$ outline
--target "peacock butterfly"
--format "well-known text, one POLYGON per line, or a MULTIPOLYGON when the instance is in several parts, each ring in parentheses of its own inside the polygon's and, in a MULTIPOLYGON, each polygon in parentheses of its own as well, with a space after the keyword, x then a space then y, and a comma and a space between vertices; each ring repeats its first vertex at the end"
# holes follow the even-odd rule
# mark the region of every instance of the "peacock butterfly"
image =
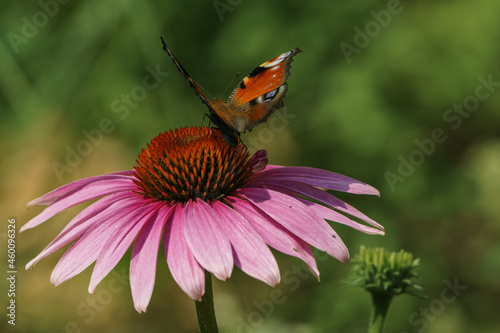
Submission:
POLYGON ((295 55, 301 51, 298 47, 263 63, 251 71, 236 87, 230 95, 227 102, 217 99, 209 100, 200 88, 189 75, 167 46, 165 42, 161 36, 163 48, 172 59, 174 63, 209 110, 209 118, 218 128, 227 144, 234 148, 238 143, 240 133, 250 131, 259 124, 265 122, 274 111, 284 106, 283 99, 288 88, 286 81, 290 74, 291 63, 295 55))

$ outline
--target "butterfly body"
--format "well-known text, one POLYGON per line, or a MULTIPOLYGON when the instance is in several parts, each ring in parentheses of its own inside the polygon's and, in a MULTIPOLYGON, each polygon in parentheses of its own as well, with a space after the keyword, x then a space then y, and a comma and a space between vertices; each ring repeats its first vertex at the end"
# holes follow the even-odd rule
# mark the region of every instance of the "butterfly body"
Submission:
POLYGON ((290 69, 293 56, 302 51, 298 47, 263 63, 250 72, 235 88, 226 102, 219 99, 209 100, 198 85, 191 78, 166 45, 162 38, 163 47, 179 70, 183 74, 202 101, 209 109, 211 121, 217 126, 227 144, 233 147, 237 145, 240 133, 251 131, 254 127, 263 122, 277 109, 284 106, 283 99, 288 88, 286 81, 290 74, 290 69))

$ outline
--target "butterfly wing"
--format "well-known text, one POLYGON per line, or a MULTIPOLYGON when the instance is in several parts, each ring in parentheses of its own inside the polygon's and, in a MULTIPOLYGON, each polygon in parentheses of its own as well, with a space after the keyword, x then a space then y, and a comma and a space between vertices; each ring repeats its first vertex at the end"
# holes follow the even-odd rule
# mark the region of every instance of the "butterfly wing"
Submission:
POLYGON ((161 39, 163 46, 164 51, 166 51, 171 58, 178 69, 184 76, 189 82, 190 85, 198 96, 199 96, 203 103, 207 105, 211 112, 211 113, 214 112, 212 103, 211 102, 205 95, 199 86, 194 81, 187 72, 181 64, 173 54, 167 46, 162 36, 161 39))
POLYGON ((250 72, 237 86, 228 99, 227 104, 227 109, 222 112, 218 112, 220 117, 238 131, 243 132, 250 130, 257 125, 266 121, 269 116, 276 110, 284 105, 282 101, 288 88, 286 82, 290 74, 291 63, 295 55, 301 51, 298 47, 292 50, 282 54, 275 58, 263 63, 250 72))
POLYGON ((218 100, 210 101, 169 49, 162 37, 163 48, 171 58, 178 69, 188 81, 195 92, 209 109, 210 113, 209 117, 218 128, 227 144, 233 148, 237 145, 240 133, 250 130, 257 125, 263 122, 277 109, 284 105, 282 101, 288 88, 286 82, 290 74, 291 63, 295 55, 301 51, 298 47, 275 58, 263 63, 250 72, 237 86, 229 97, 227 103, 218 100))
POLYGON ((208 99, 203 92, 199 86, 197 85, 184 68, 167 46, 163 38, 161 37, 163 48, 168 54, 171 58, 178 69, 184 76, 188 81, 190 85, 203 102, 209 109, 210 113, 209 117, 213 123, 217 126, 221 133, 223 138, 229 146, 236 147, 239 139, 239 133, 229 124, 222 119, 215 110, 215 109, 220 110, 220 107, 217 106, 221 104, 219 100, 215 104, 208 99))

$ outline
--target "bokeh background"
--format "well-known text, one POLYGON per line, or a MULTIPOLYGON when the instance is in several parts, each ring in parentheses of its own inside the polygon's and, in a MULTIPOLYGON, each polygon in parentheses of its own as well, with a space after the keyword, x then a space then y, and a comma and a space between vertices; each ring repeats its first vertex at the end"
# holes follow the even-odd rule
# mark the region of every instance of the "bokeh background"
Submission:
MULTIPOLYGON (((243 138, 251 150, 267 148, 271 164, 312 166, 339 172, 371 184, 381 190, 381 197, 340 196, 385 226, 386 237, 368 236, 342 226, 334 226, 354 255, 361 244, 410 251, 422 260, 421 274, 428 300, 404 296, 395 299, 388 315, 386 332, 500 332, 500 50, 500 2, 495 0, 463 1, 283 1, 279 2, 234 0, 161 2, 155 1, 41 1, 3 3, 0 19, 2 38, 0 45, 0 209, 2 213, 0 257, 2 270, 6 272, 6 219, 15 218, 18 228, 43 209, 25 207, 27 202, 63 184, 82 178, 132 168, 140 149, 159 132, 177 127, 198 125, 206 109, 161 48, 160 34, 196 81, 214 96, 220 96, 237 71, 244 75, 259 64, 297 46, 304 50, 294 60, 284 109, 243 138), (158 84, 150 80, 146 90, 143 79, 156 70, 158 84), (450 295, 449 284, 461 287, 450 295), (91 145, 85 133, 95 133, 91 145)), ((50 273, 62 254, 61 250, 40 262, 33 271, 25 272, 23 266, 49 243, 82 206, 63 212, 40 227, 17 236, 17 323, 13 328, 3 314, 0 325, 3 332, 198 332, 193 303, 174 283, 160 251, 155 290, 146 314, 135 313, 127 281, 129 254, 91 296, 87 292, 91 268, 55 289, 49 282, 50 273)), ((365 332, 370 313, 370 296, 362 290, 341 287, 351 267, 317 253, 322 282, 303 272, 299 261, 277 253, 284 281, 277 287, 284 295, 272 304, 274 289, 235 270, 228 282, 215 281, 215 301, 220 329, 225 332, 365 332)), ((7 304, 7 283, 3 277, 0 281, 2 308, 7 304)))

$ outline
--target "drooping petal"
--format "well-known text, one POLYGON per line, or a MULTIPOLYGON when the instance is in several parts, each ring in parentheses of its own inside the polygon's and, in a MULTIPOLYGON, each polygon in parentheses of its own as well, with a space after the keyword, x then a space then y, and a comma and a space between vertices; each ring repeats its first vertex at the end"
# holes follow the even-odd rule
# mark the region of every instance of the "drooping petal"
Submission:
POLYGON ((151 220, 160 207, 161 203, 148 204, 137 209, 133 212, 125 217, 113 234, 105 243, 98 256, 96 262, 91 278, 89 286, 89 293, 94 293, 96 286, 117 264, 123 256, 143 226, 151 220))
POLYGON ((86 186, 95 182, 107 180, 134 179, 133 174, 135 170, 127 170, 125 171, 117 172, 98 176, 90 177, 78 180, 60 187, 40 197, 29 202, 27 205, 28 208, 32 206, 39 205, 49 205, 53 203, 60 198, 74 191, 82 188, 86 186))
POLYGON ((120 193, 119 194, 110 196, 103 198, 89 206, 81 212, 72 220, 48 246, 26 265, 27 270, 32 268, 38 261, 59 249, 65 245, 79 237, 95 224, 99 224, 114 216, 120 211, 126 211, 127 207, 133 205, 137 205, 137 199, 133 193, 120 193))
POLYGON ((155 282, 155 277, 159 245, 162 238, 164 226, 171 213, 171 205, 167 205, 161 207, 157 213, 152 216, 139 233, 133 247, 130 265, 130 283, 134 305, 138 313, 145 312, 151 298, 155 282))
MULTIPOLYGON (((285 189, 285 192, 292 192, 309 197, 311 199, 316 200, 333 208, 351 215, 360 219, 380 229, 376 229, 360 224, 345 217, 344 218, 340 217, 334 220, 330 219, 330 220, 345 224, 357 230, 371 234, 377 234, 384 235, 383 226, 368 217, 355 208, 332 195, 318 188, 302 183, 291 181, 272 179, 264 180, 260 179, 253 182, 249 183, 248 187, 261 187, 275 189, 281 192, 285 189)), ((333 212, 330 216, 343 215, 333 212)))
POLYGON ((190 297, 195 300, 200 301, 205 291, 205 287, 204 270, 196 260, 188 246, 185 238, 182 224, 183 222, 182 218, 184 209, 181 204, 177 204, 172 208, 173 212, 166 224, 164 236, 164 245, 166 260, 170 271, 174 279, 182 290, 190 297))
POLYGON ((54 269, 51 276, 51 283, 56 286, 80 273, 97 259, 100 252, 107 240, 112 239, 116 231, 123 219, 130 215, 132 211, 139 208, 143 203, 137 202, 136 204, 124 210, 113 210, 114 214, 110 214, 107 218, 96 222, 79 238, 72 245, 63 255, 54 269))
POLYGON ((319 271, 311 247, 304 241, 293 234, 261 210, 248 201, 228 196, 228 200, 236 211, 243 215, 252 226, 260 235, 266 244, 285 254, 296 257, 302 260, 308 265, 309 269, 314 276, 319 280, 319 271))
POLYGON ((291 232, 313 246, 321 250, 326 252, 335 258, 343 262, 347 261, 349 257, 347 248, 335 231, 331 227, 328 223, 308 209, 305 204, 293 197, 269 189, 253 188, 245 188, 234 192, 251 201, 255 206, 260 208, 267 214, 291 232))
POLYGON ((187 243, 191 251, 200 265, 213 274, 220 280, 225 280, 231 276, 234 261, 233 260, 231 245, 220 224, 219 218, 210 206, 202 200, 189 200, 185 205, 182 220, 183 228, 187 243))
POLYGON ((356 230, 372 235, 385 235, 384 227, 362 213, 355 208, 332 195, 315 187, 301 183, 289 181, 278 181, 270 180, 265 183, 258 181, 248 185, 249 187, 266 188, 281 192, 285 194, 292 195, 300 194, 328 205, 333 208, 337 209, 363 220, 381 229, 378 229, 370 227, 352 220, 345 216, 331 209, 306 200, 298 199, 310 207, 316 207, 320 206, 323 208, 318 208, 322 213, 318 215, 325 219, 347 225, 348 226, 356 230))
POLYGON ((276 167, 274 168, 267 168, 263 171, 255 174, 252 177, 258 178, 271 179, 275 178, 281 180, 287 180, 301 182, 314 186, 327 189, 358 194, 379 195, 379 191, 371 186, 349 177, 336 173, 324 170, 308 167, 276 167))
POLYGON ((297 198, 307 206, 319 216, 324 219, 343 224, 348 226, 358 231, 373 235, 383 235, 386 233, 382 230, 378 229, 365 225, 358 223, 335 211, 319 204, 301 198, 297 198))
POLYGON ((20 232, 37 226, 62 211, 83 202, 102 197, 110 194, 134 190, 138 187, 130 179, 123 177, 120 179, 100 180, 85 184, 83 187, 58 197, 51 205, 38 215, 29 221, 21 228, 20 232))
POLYGON ((253 172, 259 172, 265 169, 268 164, 268 160, 267 153, 265 150, 258 150, 251 158, 251 163, 253 167, 253 172))
POLYGON ((214 201, 210 204, 220 220, 221 224, 233 247, 234 258, 235 264, 243 271, 249 275, 266 283, 272 286, 277 285, 280 281, 280 275, 277 263, 272 253, 258 233, 251 226, 246 218, 233 209, 224 204, 219 201, 214 201))

